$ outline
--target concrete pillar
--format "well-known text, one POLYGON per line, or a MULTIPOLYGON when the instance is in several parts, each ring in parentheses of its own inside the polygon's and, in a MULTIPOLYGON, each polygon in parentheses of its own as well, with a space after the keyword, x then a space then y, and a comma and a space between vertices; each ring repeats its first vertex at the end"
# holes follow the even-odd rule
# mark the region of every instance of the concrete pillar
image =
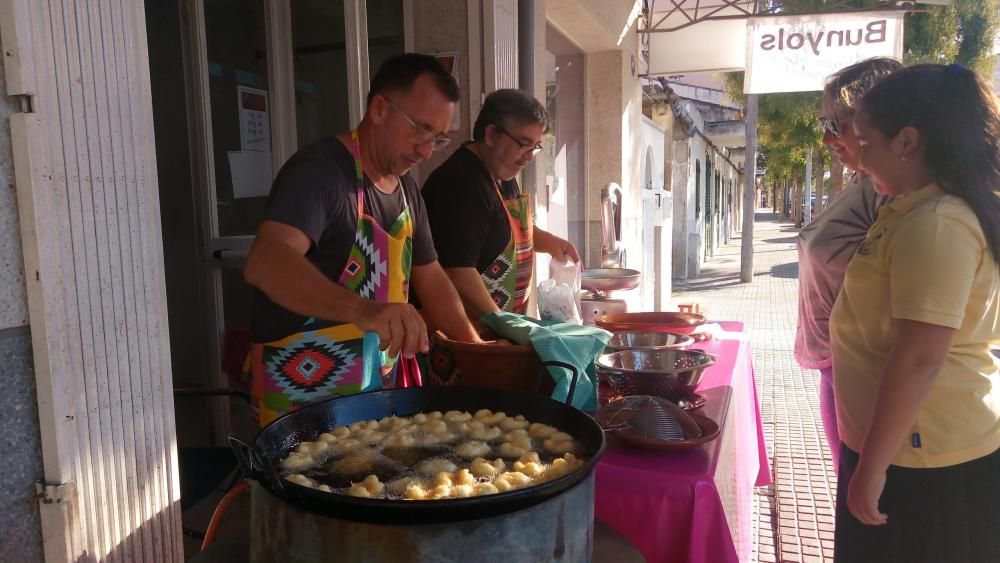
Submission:
MULTIPOLYGON (((587 57, 587 120, 588 140, 589 192, 588 214, 591 222, 589 266, 599 264, 601 244, 600 209, 600 190, 610 182, 621 184, 624 199, 622 209, 622 243, 626 248, 637 249, 627 253, 625 266, 638 270, 642 268, 641 242, 642 238, 641 164, 643 155, 640 139, 640 131, 642 104, 642 89, 638 74, 638 39, 634 25, 624 36, 619 50, 590 53, 587 57)), ((631 310, 640 310, 644 307, 639 292, 622 292, 620 296, 627 300, 631 310)))
MULTIPOLYGON (((623 71, 622 51, 605 51, 588 54, 586 58, 587 91, 588 95, 586 99, 588 146, 587 218, 590 223, 589 234, 589 254, 585 259, 588 267, 599 267, 601 260, 602 237, 600 218, 600 193, 602 188, 610 182, 622 184, 622 154, 620 147, 622 136, 622 83, 619 78, 623 71)), ((622 185, 623 191, 628 191, 628 186, 622 185)))
POLYGON ((672 184, 673 206, 673 277, 681 279, 688 279, 688 274, 689 237, 691 229, 691 224, 694 220, 694 177, 695 171, 691 149, 690 138, 684 132, 675 130, 673 144, 673 156, 671 180, 672 184))
MULTIPOLYGON (((465 24, 469 17, 467 0, 420 0, 413 11, 413 22, 414 50, 420 53, 430 54, 448 52, 458 53, 456 74, 461 88, 461 98, 456 107, 458 114, 458 128, 450 132, 451 144, 444 150, 435 152, 432 158, 422 163, 411 173, 419 185, 464 142, 471 139, 471 131, 476 115, 470 114, 470 108, 479 109, 478 98, 480 94, 481 68, 480 51, 470 52, 469 26, 465 24), (462 25, 441 25, 446 21, 458 22, 462 25), (475 104, 470 104, 470 96, 476 96, 475 104)), ((474 37, 476 42, 481 50, 481 37, 474 37)))

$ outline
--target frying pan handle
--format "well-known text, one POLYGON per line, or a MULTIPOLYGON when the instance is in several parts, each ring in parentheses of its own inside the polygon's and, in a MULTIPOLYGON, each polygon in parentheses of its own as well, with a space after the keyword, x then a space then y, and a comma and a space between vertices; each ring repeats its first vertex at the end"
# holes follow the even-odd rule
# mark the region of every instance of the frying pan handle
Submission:
POLYGON ((273 466, 263 460, 254 447, 250 445, 235 433, 231 433, 228 438, 231 447, 244 473, 248 478, 260 481, 268 481, 275 489, 283 491, 284 487, 283 481, 277 474, 273 466))
POLYGON ((249 478, 256 478, 256 472, 252 460, 254 456, 253 448, 238 436, 232 432, 228 437, 229 444, 244 474, 249 478))
POLYGON ((571 405, 572 401, 577 385, 580 373, 576 366, 568 363, 554 360, 542 362, 542 367, 547 367, 551 366, 560 367, 568 370, 573 374, 565 403, 571 405))

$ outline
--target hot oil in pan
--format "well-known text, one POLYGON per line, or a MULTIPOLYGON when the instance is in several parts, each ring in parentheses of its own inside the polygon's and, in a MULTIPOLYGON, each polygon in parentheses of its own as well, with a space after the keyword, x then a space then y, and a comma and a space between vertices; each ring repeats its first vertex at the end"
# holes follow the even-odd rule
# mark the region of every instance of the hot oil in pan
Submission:
MULTIPOLYGON (((431 445, 404 446, 379 444, 328 457, 320 466, 300 473, 322 484, 328 485, 334 493, 345 494, 352 483, 357 483, 374 474, 383 484, 407 477, 416 477, 430 482, 435 475, 420 474, 414 468, 424 460, 439 459, 447 460, 459 468, 468 467, 472 460, 456 454, 457 445, 474 438, 466 437, 459 428, 462 423, 448 423, 449 429, 455 437, 450 442, 431 445), (366 455, 371 455, 371 464, 361 471, 347 472, 337 469, 337 462, 358 453, 363 450, 366 455)), ((480 456, 490 461, 501 457, 506 464, 506 471, 512 471, 512 464, 518 458, 500 455, 500 447, 505 441, 505 432, 498 437, 484 442, 491 448, 488 454, 480 456)), ((559 456, 551 454, 542 447, 543 440, 531 437, 531 451, 536 452, 543 464, 549 464, 559 456)), ((420 430, 412 434, 418 444, 426 441, 432 434, 420 430)), ((386 499, 398 499, 403 498, 386 490, 386 499)), ((283 476, 294 472, 284 471, 283 476)), ((480 478, 480 483, 489 480, 480 478)))
POLYGON ((422 447, 386 446, 382 451, 382 455, 391 461, 404 467, 411 467, 424 460, 436 457, 446 456, 454 449, 450 446, 422 447))

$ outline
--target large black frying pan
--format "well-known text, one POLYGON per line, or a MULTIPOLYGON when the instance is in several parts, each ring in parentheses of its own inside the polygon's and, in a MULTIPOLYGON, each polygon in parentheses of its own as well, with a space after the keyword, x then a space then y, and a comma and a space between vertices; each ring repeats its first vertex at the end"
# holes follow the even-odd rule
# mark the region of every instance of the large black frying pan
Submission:
POLYGON ((601 426, 589 416, 573 407, 540 395, 471 387, 450 387, 440 386, 379 391, 320 401, 284 415, 262 429, 252 444, 247 444, 232 435, 229 440, 246 473, 274 495, 308 511, 340 519, 388 524, 425 524, 464 521, 492 517, 524 509, 555 497, 580 482, 591 473, 605 449, 605 437, 601 426), (420 412, 456 410, 474 412, 483 408, 504 412, 510 416, 521 414, 530 421, 552 425, 573 436, 581 448, 577 455, 587 461, 580 469, 562 477, 539 485, 498 494, 466 498, 416 501, 359 498, 323 492, 286 481, 279 477, 276 469, 281 459, 300 442, 315 440, 320 433, 358 421, 377 420, 387 416, 410 416, 420 412))

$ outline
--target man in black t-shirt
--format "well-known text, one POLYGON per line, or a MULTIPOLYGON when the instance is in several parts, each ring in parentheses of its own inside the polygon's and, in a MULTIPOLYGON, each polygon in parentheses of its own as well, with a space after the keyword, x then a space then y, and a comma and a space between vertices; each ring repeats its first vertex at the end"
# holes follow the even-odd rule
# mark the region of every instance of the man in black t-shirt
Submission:
MULTIPOLYGON (((517 201, 521 194, 515 177, 541 150, 541 140, 547 128, 547 115, 543 105, 521 90, 504 89, 491 93, 486 99, 474 126, 473 141, 463 145, 428 177, 423 189, 433 240, 440 262, 457 289, 470 318, 475 319, 502 309, 518 312, 518 295, 511 295, 498 279, 506 268, 515 267, 519 255, 533 261, 533 253, 523 251, 510 258, 503 255, 511 250, 512 226, 531 224, 530 220, 518 222, 510 202, 517 201)), ((559 260, 580 261, 577 251, 571 243, 533 225, 528 228, 532 251, 547 253, 559 260)), ((530 288, 518 287, 526 293, 530 288)))
MULTIPOLYGON (((362 333, 377 333, 382 347, 393 358, 400 352, 405 359, 428 349, 428 336, 422 316, 406 302, 378 302, 362 294, 380 295, 379 279, 385 279, 384 256, 366 242, 360 240, 367 228, 371 240, 384 245, 384 233, 398 233, 404 207, 408 207, 413 238, 392 252, 406 257, 396 260, 395 267, 406 269, 412 256, 409 275, 388 274, 405 294, 407 284, 424 305, 424 314, 452 339, 471 342, 481 341, 463 312, 459 297, 437 260, 420 191, 405 173, 448 142, 447 134, 458 95, 457 83, 432 56, 406 54, 389 59, 373 78, 364 117, 357 130, 356 142, 347 132, 300 149, 282 168, 273 185, 265 218, 258 230, 244 273, 246 281, 257 289, 252 318, 253 342, 266 343, 274 350, 275 342, 312 327, 355 325, 362 333), (363 213, 374 220, 363 229, 359 224, 357 173, 354 146, 363 175, 361 183, 363 213), (356 266, 363 272, 365 287, 352 289, 339 282, 355 272, 356 266)), ((279 367, 292 375, 280 384, 299 391, 311 384, 316 371, 336 359, 338 338, 331 338, 332 344, 292 366, 279 367)))

